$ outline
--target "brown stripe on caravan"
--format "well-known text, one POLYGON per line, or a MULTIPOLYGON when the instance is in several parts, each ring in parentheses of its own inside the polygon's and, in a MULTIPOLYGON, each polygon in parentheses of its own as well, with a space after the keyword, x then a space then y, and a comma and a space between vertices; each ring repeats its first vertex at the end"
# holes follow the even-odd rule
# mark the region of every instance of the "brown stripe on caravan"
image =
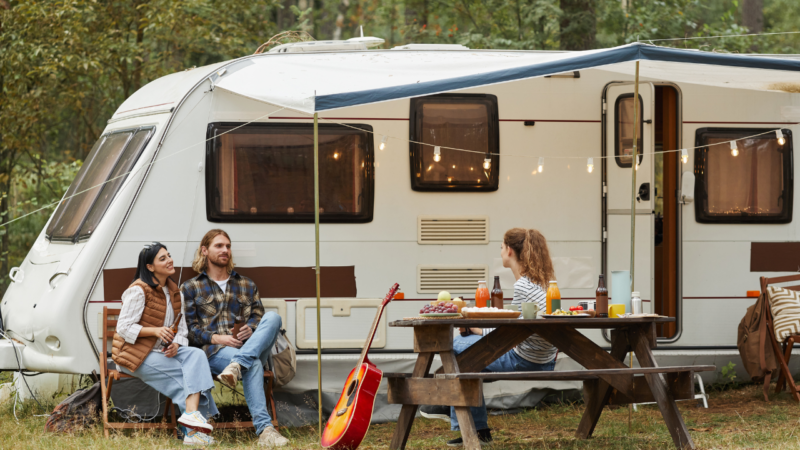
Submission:
MULTIPOLYGON (((263 298, 307 298, 316 297, 315 271, 313 267, 235 267, 237 272, 253 280, 259 289, 259 295, 263 298)), ((336 297, 351 298, 357 295, 354 266, 322 266, 320 275, 321 297, 329 298, 336 297)), ((135 272, 135 268, 124 268, 120 269, 108 269, 103 271, 104 301, 120 300, 122 293, 131 285, 135 272)), ((188 280, 198 274, 188 267, 183 270, 182 280, 188 280)), ((177 281, 181 268, 175 267, 176 273, 171 277, 177 281)))
POLYGON ((750 272, 800 272, 800 242, 752 242, 751 247, 750 272))

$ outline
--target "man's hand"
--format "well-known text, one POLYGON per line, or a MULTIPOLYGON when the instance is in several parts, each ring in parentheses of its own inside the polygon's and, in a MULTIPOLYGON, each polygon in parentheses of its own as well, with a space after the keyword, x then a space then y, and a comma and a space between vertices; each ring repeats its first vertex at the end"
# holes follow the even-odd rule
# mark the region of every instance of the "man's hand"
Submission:
POLYGON ((172 343, 165 349, 164 353, 166 357, 171 358, 176 356, 178 351, 179 346, 180 345, 176 343, 172 343))
POLYGON ((220 335, 216 334, 212 336, 212 344, 219 345, 223 345, 235 348, 239 348, 244 344, 239 340, 229 335, 220 335))
POLYGON ((251 337, 253 333, 253 331, 249 326, 245 324, 240 329, 237 337, 240 341, 244 341, 251 337))

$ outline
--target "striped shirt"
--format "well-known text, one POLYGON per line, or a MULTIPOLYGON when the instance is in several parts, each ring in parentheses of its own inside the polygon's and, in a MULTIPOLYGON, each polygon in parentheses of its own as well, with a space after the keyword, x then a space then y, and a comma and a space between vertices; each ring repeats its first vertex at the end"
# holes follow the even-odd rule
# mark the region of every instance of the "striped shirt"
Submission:
MULTIPOLYGON (((514 350, 520 357, 534 363, 542 364, 550 362, 556 357, 557 349, 546 340, 534 333, 528 338, 517 346, 514 350)), ((521 312, 523 302, 534 302, 538 303, 540 311, 546 311, 546 293, 541 287, 531 282, 528 278, 523 276, 514 283, 514 296, 512 301, 512 305, 516 305, 521 312)))
MULTIPOLYGON (((123 304, 118 318, 116 331, 127 343, 134 344, 139 336, 140 332, 143 327, 139 325, 145 306, 145 295, 143 289, 138 286, 131 286, 122 295, 121 299, 123 304)), ((174 342, 185 347, 189 345, 188 338, 188 331, 184 314, 179 324, 177 333, 174 338, 174 342)), ((170 327, 174 321, 174 315, 169 292, 167 288, 163 286, 163 290, 166 296, 166 309, 164 323, 164 327, 170 327)), ((160 352, 162 347, 162 340, 158 339, 152 350, 160 352)), ((182 296, 181 307, 184 311, 183 298, 182 296)))

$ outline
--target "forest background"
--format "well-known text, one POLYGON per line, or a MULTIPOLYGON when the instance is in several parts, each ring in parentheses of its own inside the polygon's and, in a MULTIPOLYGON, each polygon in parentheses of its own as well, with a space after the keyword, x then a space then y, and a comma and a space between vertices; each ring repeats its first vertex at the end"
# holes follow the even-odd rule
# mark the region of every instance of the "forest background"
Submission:
MULTIPOLYGON (((318 40, 353 38, 361 25, 365 35, 383 38, 385 49, 408 43, 457 43, 472 48, 575 50, 611 47, 640 40, 800 31, 800 0, 305 0, 40 0, 18 1, 0 0, 0 225, 59 200, 116 108, 140 87, 153 80, 173 72, 248 55, 273 36, 285 30, 305 31, 318 40)), ((55 208, 50 207, 0 228, 0 296, 6 289, 10 267, 20 264, 55 208)), ((738 53, 800 53, 800 34, 663 41, 659 45, 738 53)))

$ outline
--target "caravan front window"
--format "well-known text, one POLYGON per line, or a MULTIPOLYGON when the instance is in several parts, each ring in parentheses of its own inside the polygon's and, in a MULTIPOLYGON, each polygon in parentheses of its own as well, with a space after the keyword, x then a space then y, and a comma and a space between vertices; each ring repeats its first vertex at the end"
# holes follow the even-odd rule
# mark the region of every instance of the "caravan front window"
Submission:
POLYGON ((701 128, 696 131, 696 145, 700 147, 695 150, 695 206, 696 220, 701 223, 790 223, 792 219, 793 188, 792 139, 790 130, 781 130, 786 141, 782 146, 778 141, 776 134, 768 129, 747 129, 701 128), (730 142, 736 140, 738 151, 733 151, 730 142))
POLYGON ((153 131, 152 127, 139 129, 118 131, 101 136, 91 151, 55 212, 46 231, 47 238, 56 241, 73 241, 80 237, 88 237, 94 230, 108 207, 147 143, 153 131))
MULTIPOLYGON (((214 123, 209 125, 208 134, 209 140, 207 146, 206 199, 208 220, 213 222, 314 223, 314 155, 313 124, 260 124, 214 123)), ((320 221, 324 223, 342 222, 363 223, 372 221, 374 181, 372 128, 368 125, 356 124, 346 126, 335 124, 319 124, 319 145, 320 221)))

